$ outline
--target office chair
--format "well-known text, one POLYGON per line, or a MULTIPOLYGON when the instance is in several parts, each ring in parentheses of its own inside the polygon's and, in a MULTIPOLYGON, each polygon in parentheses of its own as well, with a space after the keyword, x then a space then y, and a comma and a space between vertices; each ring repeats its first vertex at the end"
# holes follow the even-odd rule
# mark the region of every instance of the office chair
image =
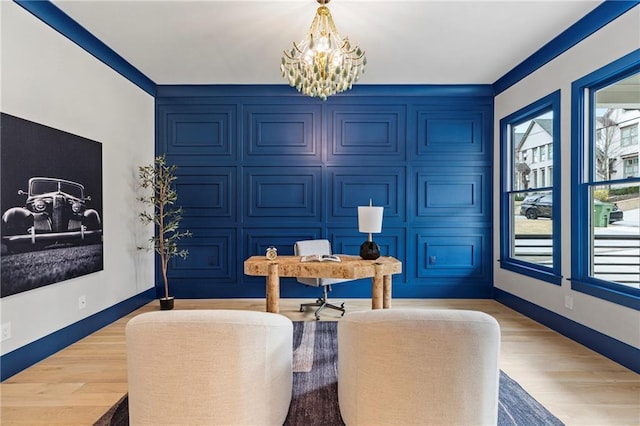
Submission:
MULTIPOLYGON (((300 312, 304 311, 306 307, 318 307, 315 312, 316 321, 320 319, 320 313, 323 309, 328 308, 334 309, 342 312, 342 316, 345 314, 344 301, 338 306, 328 302, 328 293, 331 289, 331 285, 352 280, 348 279, 328 278, 308 278, 296 277, 297 281, 308 286, 322 287, 323 293, 314 303, 305 303, 300 305, 300 312)), ((294 244, 294 255, 301 256, 316 254, 323 255, 332 254, 330 242, 324 238, 317 240, 309 240, 299 241, 294 244)))

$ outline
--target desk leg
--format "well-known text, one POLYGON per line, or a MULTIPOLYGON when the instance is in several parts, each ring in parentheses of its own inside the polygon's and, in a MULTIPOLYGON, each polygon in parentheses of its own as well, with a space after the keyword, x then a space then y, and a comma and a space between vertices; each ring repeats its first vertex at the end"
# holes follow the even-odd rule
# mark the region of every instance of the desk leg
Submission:
POLYGON ((372 309, 379 309, 383 308, 383 276, 381 271, 382 265, 375 265, 375 274, 372 280, 372 309))
POLYGON ((266 280, 266 312, 279 313, 279 303, 280 291, 279 286, 280 282, 279 278, 278 265, 277 263, 270 263, 268 269, 268 274, 266 280))
POLYGON ((383 278, 383 309, 388 309, 391 307, 392 291, 392 284, 391 275, 385 275, 383 278))

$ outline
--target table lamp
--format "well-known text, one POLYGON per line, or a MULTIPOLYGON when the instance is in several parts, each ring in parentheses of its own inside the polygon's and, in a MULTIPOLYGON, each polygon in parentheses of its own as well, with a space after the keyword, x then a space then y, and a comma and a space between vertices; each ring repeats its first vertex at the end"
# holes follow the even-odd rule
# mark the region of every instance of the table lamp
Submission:
POLYGON ((368 239, 360 246, 360 257, 364 259, 371 260, 377 259, 380 255, 379 247, 372 239, 372 233, 380 233, 382 228, 383 211, 383 207, 375 207, 371 205, 371 199, 369 206, 358 206, 358 216, 359 232, 364 233, 368 233, 368 239))

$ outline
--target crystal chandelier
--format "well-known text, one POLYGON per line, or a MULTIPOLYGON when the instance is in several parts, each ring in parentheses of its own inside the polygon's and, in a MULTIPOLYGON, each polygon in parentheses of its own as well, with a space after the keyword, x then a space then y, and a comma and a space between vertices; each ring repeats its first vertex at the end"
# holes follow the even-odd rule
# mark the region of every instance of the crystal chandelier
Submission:
POLYGON ((293 48, 284 51, 281 63, 282 76, 289 81, 290 86, 294 87, 300 92, 313 97, 318 97, 324 101, 329 96, 350 89, 364 71, 366 63, 366 56, 359 46, 352 46, 347 37, 341 38, 334 23, 329 9, 325 6, 330 0, 317 0, 321 5, 317 10, 315 17, 305 38, 299 43, 293 43, 293 48))

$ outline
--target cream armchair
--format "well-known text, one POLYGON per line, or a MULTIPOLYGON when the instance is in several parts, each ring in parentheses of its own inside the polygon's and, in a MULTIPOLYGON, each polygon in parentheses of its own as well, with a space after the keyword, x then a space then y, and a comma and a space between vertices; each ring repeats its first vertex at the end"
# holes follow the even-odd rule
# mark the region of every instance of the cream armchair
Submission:
POLYGON ((346 425, 493 425, 497 424, 499 374, 498 361, 500 338, 499 325, 493 317, 481 312, 457 310, 394 309, 356 312, 345 315, 338 323, 338 392, 340 412, 346 425))
POLYGON ((145 313, 132 318, 126 326, 130 424, 135 425, 282 425, 286 418, 292 395, 292 322, 284 316, 262 312, 215 310, 179 310, 145 313))

